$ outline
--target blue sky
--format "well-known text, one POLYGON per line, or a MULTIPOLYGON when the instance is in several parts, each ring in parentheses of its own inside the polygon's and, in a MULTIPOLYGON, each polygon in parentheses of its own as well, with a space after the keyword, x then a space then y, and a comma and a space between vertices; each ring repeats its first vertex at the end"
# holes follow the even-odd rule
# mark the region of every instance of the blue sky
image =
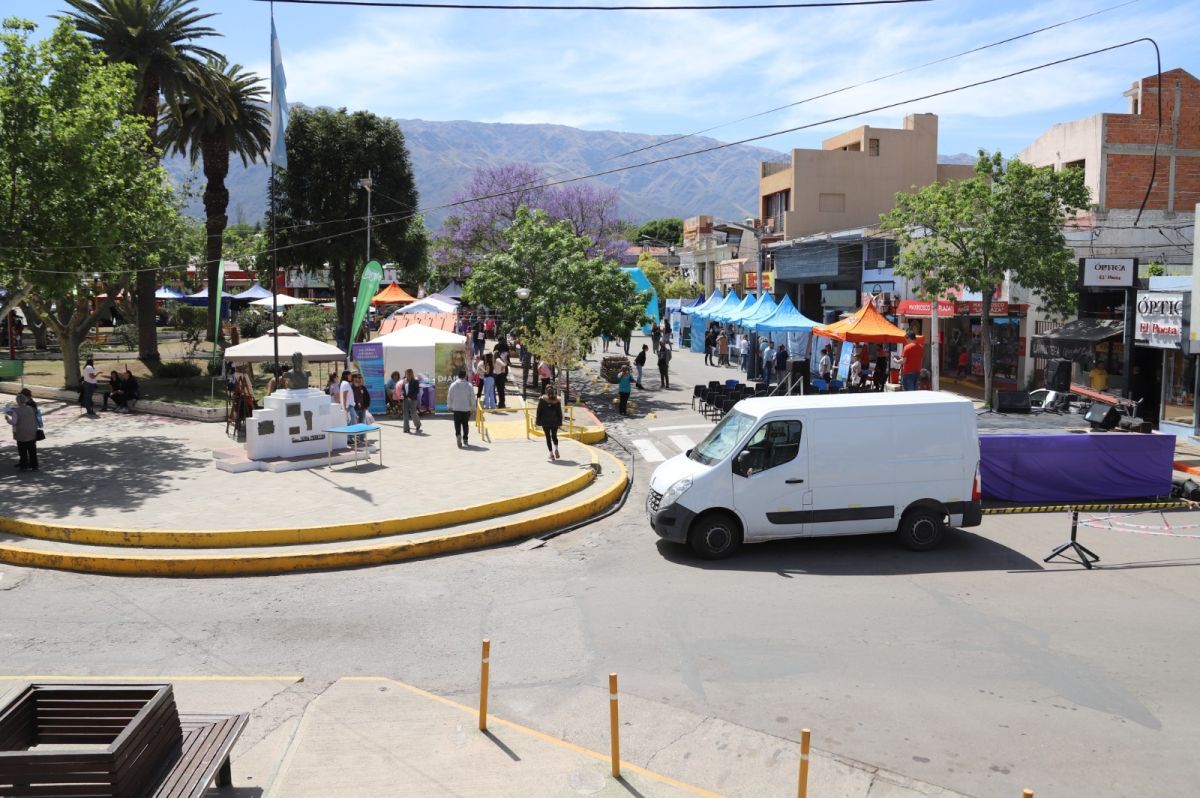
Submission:
MULTIPOLYGON (((688 133, 816 94, 906 68, 1048 24, 1119 4, 1123 0, 937 0, 889 7, 718 12, 496 12, 275 5, 291 101, 363 109, 398 118, 552 123, 654 134, 688 133)), ((1153 49, 1143 44, 1008 81, 759 142, 776 150, 819 146, 821 139, 862 123, 897 127, 906 113, 931 111, 940 115, 941 153, 973 152, 980 146, 1014 153, 1052 124, 1104 111, 1125 112, 1127 101, 1121 96, 1131 82, 1154 71, 1153 49)), ((1181 67, 1200 75, 1200 3, 1141 0, 1080 23, 709 133, 722 140, 738 139, 901 100, 1143 36, 1155 37, 1163 50, 1163 69, 1181 67)), ((248 0, 198 0, 198 7, 220 14, 210 22, 225 35, 213 44, 236 61, 267 75, 269 36, 269 5, 248 0)), ((4 14, 31 14, 29 0, 0 0, 4 14)), ((44 24, 60 4, 38 0, 44 24)))

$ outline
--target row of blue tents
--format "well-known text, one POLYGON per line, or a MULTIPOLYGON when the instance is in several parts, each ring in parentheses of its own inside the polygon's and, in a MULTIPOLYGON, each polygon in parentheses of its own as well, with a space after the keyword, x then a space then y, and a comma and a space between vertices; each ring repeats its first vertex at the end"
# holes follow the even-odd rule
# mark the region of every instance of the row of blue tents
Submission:
MULTIPOLYGON (((208 287, 189 295, 162 285, 155 293, 155 300, 179 301, 186 304, 199 305, 205 305, 208 301, 208 287)), ((248 302, 270 297, 272 293, 257 282, 254 282, 249 288, 237 294, 230 294, 222 291, 221 300, 229 299, 248 302)))
POLYGON ((715 291, 707 300, 699 298, 689 307, 683 307, 680 311, 691 316, 691 350, 697 352, 704 352, 704 337, 701 331, 711 322, 731 325, 785 342, 790 352, 799 354, 808 350, 811 340, 812 329, 819 323, 804 316, 786 295, 778 304, 771 294, 765 292, 757 296, 750 291, 742 299, 732 292, 725 295, 715 291))

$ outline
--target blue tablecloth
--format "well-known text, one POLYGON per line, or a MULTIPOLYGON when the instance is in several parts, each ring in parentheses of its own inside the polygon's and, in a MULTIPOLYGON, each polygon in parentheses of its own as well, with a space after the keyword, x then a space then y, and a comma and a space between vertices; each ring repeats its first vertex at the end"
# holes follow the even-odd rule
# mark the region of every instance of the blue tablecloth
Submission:
POLYGON ((372 424, 359 423, 359 424, 346 425, 338 427, 323 429, 322 431, 326 433, 337 434, 361 434, 379 430, 380 426, 372 424))
POLYGON ((1175 441, 1175 436, 1162 433, 1088 432, 1084 433, 1004 434, 980 434, 981 486, 983 498, 1008 501, 1065 502, 1138 498, 1166 495, 1171 492, 1175 441))

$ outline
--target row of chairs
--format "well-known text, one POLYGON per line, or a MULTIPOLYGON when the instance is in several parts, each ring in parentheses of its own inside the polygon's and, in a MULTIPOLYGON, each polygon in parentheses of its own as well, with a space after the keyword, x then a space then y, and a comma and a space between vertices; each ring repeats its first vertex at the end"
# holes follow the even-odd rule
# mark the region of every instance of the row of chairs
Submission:
POLYGON ((712 381, 707 384, 694 385, 692 407, 699 410, 707 419, 719 419, 729 412, 735 404, 743 399, 758 396, 769 396, 772 390, 769 384, 761 382, 751 386, 735 381, 724 382, 712 381))

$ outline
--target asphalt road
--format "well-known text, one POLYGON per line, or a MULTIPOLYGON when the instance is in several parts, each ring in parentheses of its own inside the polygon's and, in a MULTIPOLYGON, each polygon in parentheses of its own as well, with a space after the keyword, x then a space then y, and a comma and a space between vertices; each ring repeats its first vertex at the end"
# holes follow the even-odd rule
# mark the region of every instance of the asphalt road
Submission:
MULTIPOLYGON (((690 386, 706 374, 695 356, 680 355, 673 364, 679 389, 638 396, 637 417, 613 423, 613 436, 634 451, 634 488, 621 513, 538 547, 517 546, 359 571, 260 578, 177 581, 33 572, 0 565, 0 666, 5 674, 303 674, 312 682, 350 674, 385 675, 447 695, 471 696, 477 677, 478 641, 492 638, 492 710, 522 723, 592 745, 603 733, 581 717, 579 694, 602 688, 609 670, 621 673, 622 691, 673 713, 694 713, 795 740, 806 725, 819 748, 972 795, 1018 795, 1025 785, 1052 796, 1191 795, 1200 776, 1200 695, 1194 669, 1200 653, 1200 541, 1086 527, 1082 538, 1103 557, 1102 570, 1042 564, 1041 558, 1068 535, 1064 515, 988 517, 981 528, 955 533, 941 550, 916 555, 885 537, 780 542, 749 547, 733 560, 712 564, 695 561, 681 548, 655 540, 641 509, 652 464, 631 441, 650 440, 665 456, 675 434, 700 439, 702 418, 690 409, 690 386)), ((1168 520, 1179 534, 1197 534, 1200 515, 1172 514, 1168 520)), ((1160 515, 1142 515, 1135 523, 1162 528, 1160 515)), ((503 474, 484 472, 473 478, 503 480, 503 474)))

